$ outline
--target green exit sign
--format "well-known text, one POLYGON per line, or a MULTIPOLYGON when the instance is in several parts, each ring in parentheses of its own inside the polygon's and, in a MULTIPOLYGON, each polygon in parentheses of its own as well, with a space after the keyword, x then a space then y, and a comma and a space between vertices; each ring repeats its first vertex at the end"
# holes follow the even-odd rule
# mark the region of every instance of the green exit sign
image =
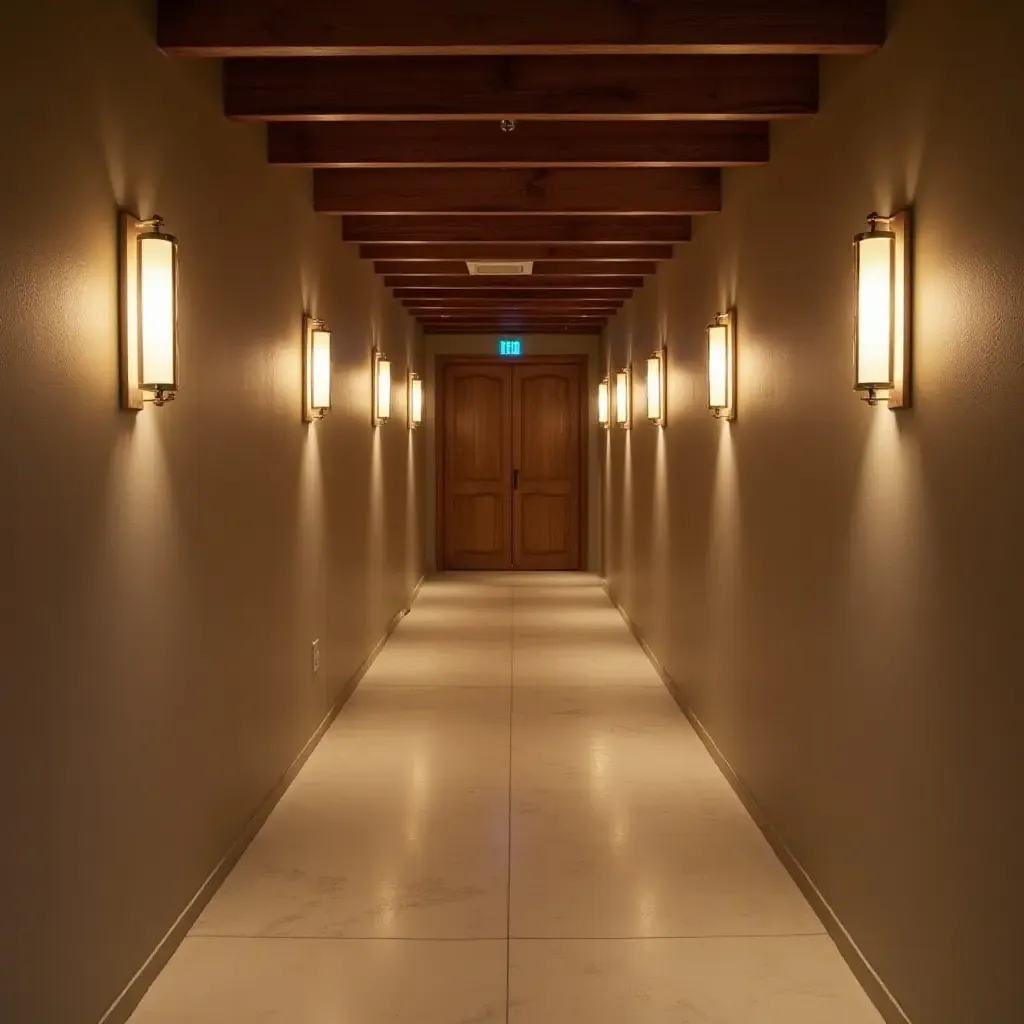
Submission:
POLYGON ((522 339, 503 338, 498 341, 498 355, 504 357, 517 357, 522 355, 522 339))

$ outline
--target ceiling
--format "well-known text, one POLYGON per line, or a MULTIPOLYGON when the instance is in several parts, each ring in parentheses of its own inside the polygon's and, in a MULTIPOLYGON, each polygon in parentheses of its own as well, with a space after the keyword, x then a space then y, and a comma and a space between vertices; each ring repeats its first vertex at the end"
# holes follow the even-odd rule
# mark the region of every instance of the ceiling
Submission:
POLYGON ((230 118, 267 122, 269 163, 313 168, 315 210, 338 217, 343 238, 355 244, 427 333, 502 331, 595 332, 691 234, 693 217, 712 215, 722 208, 722 168, 763 164, 770 158, 770 121, 816 115, 820 55, 870 53, 885 40, 885 0, 521 0, 503 7, 481 0, 392 0, 161 0, 158 41, 164 51, 184 57, 223 58, 224 110, 230 118), (532 273, 513 276, 471 276, 467 261, 532 261, 532 273))

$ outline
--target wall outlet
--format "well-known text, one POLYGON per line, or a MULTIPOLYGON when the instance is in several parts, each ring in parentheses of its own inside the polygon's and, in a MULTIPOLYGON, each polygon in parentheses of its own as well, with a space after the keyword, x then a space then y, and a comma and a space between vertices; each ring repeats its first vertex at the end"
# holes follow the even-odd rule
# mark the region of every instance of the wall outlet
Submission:
POLYGON ((314 675, 319 672, 320 664, 320 642, 318 638, 312 642, 312 671, 314 675))

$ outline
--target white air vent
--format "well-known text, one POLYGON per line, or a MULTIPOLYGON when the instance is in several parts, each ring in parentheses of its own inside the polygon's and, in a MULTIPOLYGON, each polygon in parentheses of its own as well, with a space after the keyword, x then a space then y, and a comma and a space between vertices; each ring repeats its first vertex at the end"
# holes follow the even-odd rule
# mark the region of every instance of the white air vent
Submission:
POLYGON ((524 276, 533 274, 533 261, 467 261, 467 265, 470 275, 477 276, 524 276))

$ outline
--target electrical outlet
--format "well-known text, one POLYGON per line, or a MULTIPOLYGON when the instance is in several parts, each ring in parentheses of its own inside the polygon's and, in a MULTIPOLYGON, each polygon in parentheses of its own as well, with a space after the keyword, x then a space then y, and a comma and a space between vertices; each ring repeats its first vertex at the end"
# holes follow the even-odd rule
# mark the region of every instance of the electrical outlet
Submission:
POLYGON ((313 641, 312 646, 312 671, 314 675, 319 672, 320 664, 320 641, 318 639, 313 641))

